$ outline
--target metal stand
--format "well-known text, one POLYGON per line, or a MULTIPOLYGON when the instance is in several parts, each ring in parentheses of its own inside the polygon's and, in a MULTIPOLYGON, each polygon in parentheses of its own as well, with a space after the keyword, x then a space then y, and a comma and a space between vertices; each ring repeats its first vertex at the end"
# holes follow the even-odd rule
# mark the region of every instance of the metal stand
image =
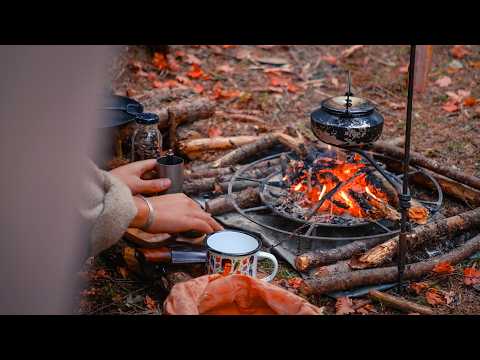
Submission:
POLYGON ((399 196, 401 215, 401 224, 399 237, 398 260, 398 281, 400 286, 402 283, 405 266, 405 260, 409 236, 411 229, 411 225, 408 218, 408 211, 411 205, 410 203, 411 199, 409 191, 408 175, 410 159, 411 131, 411 123, 413 99, 415 63, 415 57, 416 45, 411 45, 410 54, 409 74, 408 85, 408 98, 407 107, 406 128, 405 139, 404 160, 403 193, 399 196))

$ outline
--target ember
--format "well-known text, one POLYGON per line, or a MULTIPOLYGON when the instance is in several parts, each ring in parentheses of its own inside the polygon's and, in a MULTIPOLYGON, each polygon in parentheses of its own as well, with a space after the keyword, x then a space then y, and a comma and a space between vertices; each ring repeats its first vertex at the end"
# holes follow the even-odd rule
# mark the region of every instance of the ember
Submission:
MULTIPOLYGON (((284 196, 280 204, 283 210, 291 213, 304 220, 309 220, 309 212, 317 217, 316 222, 321 217, 326 222, 338 217, 370 220, 387 219, 393 221, 399 220, 400 216, 397 210, 398 199, 394 188, 383 179, 381 175, 365 163, 361 156, 357 154, 347 154, 341 153, 332 158, 318 153, 314 161, 302 160, 291 160, 283 178, 288 187, 287 196, 284 196)), ((422 222, 429 216, 422 206, 422 222)), ((420 210, 414 207, 411 212, 415 213, 420 210)))

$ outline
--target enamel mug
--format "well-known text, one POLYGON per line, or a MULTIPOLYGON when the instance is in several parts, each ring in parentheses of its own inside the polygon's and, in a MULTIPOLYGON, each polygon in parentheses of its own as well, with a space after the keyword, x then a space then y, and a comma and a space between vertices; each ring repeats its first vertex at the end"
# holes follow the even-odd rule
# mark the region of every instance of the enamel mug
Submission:
POLYGON ((240 231, 226 230, 210 234, 205 240, 207 251, 207 270, 208 274, 221 274, 225 276, 235 274, 242 274, 254 277, 257 277, 257 263, 259 259, 268 259, 273 263, 274 267, 273 272, 262 280, 269 282, 274 279, 278 271, 278 262, 274 255, 266 252, 260 251, 261 245, 261 241, 250 234, 240 231))

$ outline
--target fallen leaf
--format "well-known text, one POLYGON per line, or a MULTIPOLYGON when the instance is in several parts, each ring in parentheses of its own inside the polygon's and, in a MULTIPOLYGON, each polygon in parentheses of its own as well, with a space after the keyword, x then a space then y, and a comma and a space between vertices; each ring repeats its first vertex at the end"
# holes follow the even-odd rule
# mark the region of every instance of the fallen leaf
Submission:
POLYGON ((149 72, 147 76, 147 78, 149 81, 153 81, 157 80, 157 73, 153 72, 149 72))
POLYGON ((464 284, 467 285, 472 286, 478 284, 480 284, 480 270, 478 270, 474 267, 464 268, 464 284))
POLYGON ((178 85, 177 81, 173 80, 168 80, 163 82, 161 81, 155 80, 154 82, 153 80, 152 86, 155 88, 161 89, 164 88, 172 88, 178 86, 178 85))
POLYGON ((450 85, 452 82, 451 78, 447 76, 443 76, 445 77, 440 78, 436 81, 435 82, 438 86, 442 87, 446 87, 450 85))
POLYGON ((188 54, 187 53, 185 62, 189 64, 194 65, 192 64, 201 65, 202 63, 202 62, 199 58, 192 54, 188 54))
POLYGON ((402 73, 404 74, 408 73, 409 69, 409 65, 408 64, 400 67, 399 67, 398 71, 400 72, 398 73, 402 73))
POLYGON ((464 45, 455 45, 451 50, 450 48, 450 52, 454 58, 458 59, 462 59, 463 58, 471 52, 466 49, 465 49, 464 45))
POLYGON ((117 267, 117 270, 124 279, 128 278, 128 270, 124 267, 117 267))
POLYGON ((194 63, 193 62, 191 69, 187 74, 188 77, 195 79, 202 77, 204 74, 203 70, 201 68, 198 64, 194 63))
POLYGON ((420 295, 422 291, 426 289, 430 286, 427 283, 423 282, 417 282, 419 283, 414 282, 409 285, 408 289, 415 293, 416 295, 420 295))
POLYGON ((337 78, 336 77, 332 77, 330 80, 334 87, 337 88, 339 86, 339 82, 337 78))
POLYGON ((355 311, 352 307, 353 304, 351 299, 347 297, 339 297, 336 302, 335 307, 336 311, 336 315, 342 315, 355 313, 355 311))
POLYGON ((471 61, 473 62, 469 62, 469 65, 475 69, 480 69, 480 61, 473 61, 475 62, 471 61))
POLYGON ((234 69, 233 67, 232 67, 228 64, 222 64, 224 65, 217 66, 216 70, 219 72, 228 73, 232 73, 234 69))
POLYGON ((223 45, 221 46, 225 49, 234 48, 238 46, 236 45, 223 45))
POLYGON ((323 56, 322 59, 323 60, 329 64, 332 65, 337 65, 338 61, 338 60, 335 56, 329 55, 325 55, 327 56, 323 56))
POLYGON ((459 109, 457 105, 457 102, 453 101, 447 101, 442 107, 443 110, 447 112, 455 112, 459 109))
POLYGON ((356 312, 359 313, 363 315, 367 315, 373 313, 378 313, 377 309, 375 308, 373 304, 367 304, 357 309, 356 312))
POLYGON ((289 82, 288 80, 279 76, 273 74, 269 74, 270 76, 270 82, 272 86, 288 86, 289 82))
POLYGON ((239 97, 241 94, 241 92, 237 90, 224 90, 221 83, 219 82, 218 82, 214 85, 213 90, 213 99, 221 99, 219 98, 229 99, 235 97, 239 97))
POLYGON ((185 52, 182 50, 176 50, 175 52, 175 56, 178 57, 183 57, 185 56, 185 52))
POLYGON ((287 90, 290 92, 295 93, 299 91, 299 87, 292 83, 289 83, 287 87, 287 90))
POLYGON ((150 311, 155 311, 157 310, 157 306, 156 302, 152 298, 147 295, 146 295, 144 300, 145 304, 150 311))
POLYGON ((208 137, 210 138, 217 137, 222 135, 222 131, 219 127, 213 126, 208 129, 208 137))
POLYGON ((460 99, 470 96, 471 92, 469 90, 465 90, 461 89, 459 90, 457 90, 457 94, 459 95, 460 99))
POLYGON ((463 101, 463 105, 468 107, 472 107, 472 106, 476 105, 477 101, 474 97, 468 96, 470 97, 466 97, 463 101))
POLYGON ((425 296, 427 302, 431 305, 442 305, 446 303, 445 299, 439 290, 438 290, 434 288, 429 288, 425 296))
POLYGON ((204 91, 204 87, 202 85, 198 84, 194 84, 192 88, 195 93, 200 94, 204 91))
POLYGON ((341 53, 341 57, 342 57, 346 58, 350 56, 355 52, 360 49, 364 47, 364 45, 355 45, 345 50, 341 53))
POLYGON ((177 61, 175 60, 174 56, 170 55, 167 55, 167 60, 169 69, 173 72, 177 72, 181 70, 181 68, 177 61))
POLYGON ((437 264, 436 264, 432 271, 438 274, 443 274, 450 273, 454 272, 455 269, 450 263, 446 262, 441 262, 437 264))
POLYGON ((289 286, 294 288, 297 289, 300 287, 303 281, 301 278, 297 277, 289 279, 288 280, 288 284, 289 286))
POLYGON ((169 68, 167 59, 166 58, 164 54, 156 52, 154 55, 152 62, 154 66, 161 70, 165 70, 169 68))

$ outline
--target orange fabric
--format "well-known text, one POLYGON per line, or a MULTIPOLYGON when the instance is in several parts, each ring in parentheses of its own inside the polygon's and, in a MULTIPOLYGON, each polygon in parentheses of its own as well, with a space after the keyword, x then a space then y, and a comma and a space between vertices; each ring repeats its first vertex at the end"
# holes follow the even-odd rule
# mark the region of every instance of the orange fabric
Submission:
POLYGON ((322 310, 300 297, 284 289, 261 280, 241 274, 237 275, 224 276, 217 274, 215 275, 207 275, 177 284, 173 287, 164 304, 164 313, 171 315, 322 315, 322 310))

